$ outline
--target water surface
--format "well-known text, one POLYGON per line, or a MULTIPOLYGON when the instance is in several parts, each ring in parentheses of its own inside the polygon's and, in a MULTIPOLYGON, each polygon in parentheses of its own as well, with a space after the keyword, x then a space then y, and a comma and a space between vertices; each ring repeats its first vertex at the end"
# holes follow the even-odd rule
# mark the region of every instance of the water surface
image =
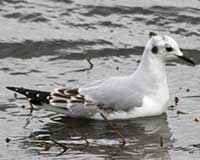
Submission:
POLYGON ((189 159, 196 160, 200 158, 200 140, 199 136, 200 128, 200 110, 199 106, 200 98, 200 80, 199 70, 200 56, 199 52, 200 34, 200 2, 196 0, 186 1, 173 0, 165 1, 158 0, 146 1, 95 0, 47 0, 2 0, 0 4, 0 75, 1 79, 0 106, 0 159, 82 159, 107 159, 144 159, 185 160, 189 159), (179 97, 178 106, 168 108, 166 115, 156 117, 114 122, 128 141, 127 145, 123 147, 105 122, 80 119, 72 119, 43 110, 35 110, 30 117, 27 101, 21 100, 16 100, 12 92, 6 91, 5 86, 10 85, 23 86, 29 88, 51 91, 59 86, 76 87, 95 80, 117 75, 126 75, 132 73, 137 66, 150 31, 170 35, 178 41, 183 52, 198 64, 195 68, 180 60, 168 63, 166 67, 168 75, 168 79, 171 96, 169 106, 175 105, 174 97, 179 97), (58 157, 58 154, 62 152, 62 148, 51 141, 51 138, 67 146, 67 151, 58 157), (87 58, 91 58, 94 67, 90 70, 87 58), (162 136, 163 146, 159 143, 162 136), (89 142, 87 146, 85 139, 89 142))

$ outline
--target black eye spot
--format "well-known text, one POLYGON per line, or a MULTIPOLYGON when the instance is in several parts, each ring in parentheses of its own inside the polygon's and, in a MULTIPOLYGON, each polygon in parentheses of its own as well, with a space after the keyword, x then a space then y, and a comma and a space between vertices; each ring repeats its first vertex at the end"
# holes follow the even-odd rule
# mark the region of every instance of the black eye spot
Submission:
POLYGON ((151 50, 152 53, 157 54, 158 52, 158 48, 155 46, 153 46, 151 50))
POLYGON ((166 47, 166 51, 169 52, 173 51, 173 48, 171 47, 166 47))

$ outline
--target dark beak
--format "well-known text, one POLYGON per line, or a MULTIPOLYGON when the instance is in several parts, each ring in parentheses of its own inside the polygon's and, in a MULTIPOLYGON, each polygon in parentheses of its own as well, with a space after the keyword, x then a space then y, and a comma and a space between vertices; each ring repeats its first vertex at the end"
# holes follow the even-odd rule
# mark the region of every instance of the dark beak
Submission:
POLYGON ((188 58, 184 56, 180 56, 176 55, 178 58, 182 59, 191 64, 194 66, 196 65, 195 62, 188 58))

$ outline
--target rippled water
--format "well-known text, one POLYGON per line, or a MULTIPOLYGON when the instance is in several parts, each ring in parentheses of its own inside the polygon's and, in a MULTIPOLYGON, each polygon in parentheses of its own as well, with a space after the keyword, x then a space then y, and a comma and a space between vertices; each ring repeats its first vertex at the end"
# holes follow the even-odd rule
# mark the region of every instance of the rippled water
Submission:
POLYGON ((198 64, 200 63, 200 0, 171 0, 167 1, 155 0, 149 1, 119 0, 2 0, 0 3, 0 75, 1 79, 0 106, 0 159, 91 159, 162 159, 167 160, 174 159, 179 160, 188 159, 195 160, 200 158, 200 139, 199 135, 200 129, 200 110, 199 106, 200 100, 200 82, 199 65, 192 67, 179 60, 175 62, 170 62, 167 66, 168 78, 171 95, 169 106, 174 105, 174 97, 178 97, 179 101, 177 107, 169 107, 166 115, 156 117, 123 121, 115 121, 114 123, 121 131, 128 141, 128 145, 122 147, 117 139, 105 122, 79 119, 69 119, 60 115, 42 110, 35 110, 32 116, 28 116, 29 112, 27 103, 22 100, 16 100, 11 92, 6 90, 4 86, 11 85, 22 86, 30 88, 50 91, 59 86, 78 86, 95 80, 115 75, 126 75, 132 73, 138 65, 138 61, 147 40, 149 31, 153 31, 162 34, 168 34, 177 40, 184 53, 198 64), (49 137, 67 146, 67 151, 58 157, 58 154, 62 152, 62 148, 51 141, 49 137), (88 70, 89 66, 86 58, 90 58, 94 66, 92 70, 88 70), (163 142, 163 147, 159 144, 162 136, 163 142), (85 138, 90 144, 86 145, 85 138))

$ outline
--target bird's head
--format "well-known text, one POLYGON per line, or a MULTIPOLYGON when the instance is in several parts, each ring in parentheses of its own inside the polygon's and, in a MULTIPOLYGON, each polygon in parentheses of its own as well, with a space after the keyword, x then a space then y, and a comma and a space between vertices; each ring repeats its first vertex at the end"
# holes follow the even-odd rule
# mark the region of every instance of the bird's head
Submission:
POLYGON ((153 57, 156 58, 158 58, 163 61, 169 60, 173 59, 177 57, 182 59, 193 65, 195 65, 195 63, 190 59, 184 56, 177 43, 174 39, 170 37, 165 35, 166 36, 161 36, 157 35, 154 33, 150 32, 150 38, 148 42, 147 43, 145 50, 148 53, 153 57))

